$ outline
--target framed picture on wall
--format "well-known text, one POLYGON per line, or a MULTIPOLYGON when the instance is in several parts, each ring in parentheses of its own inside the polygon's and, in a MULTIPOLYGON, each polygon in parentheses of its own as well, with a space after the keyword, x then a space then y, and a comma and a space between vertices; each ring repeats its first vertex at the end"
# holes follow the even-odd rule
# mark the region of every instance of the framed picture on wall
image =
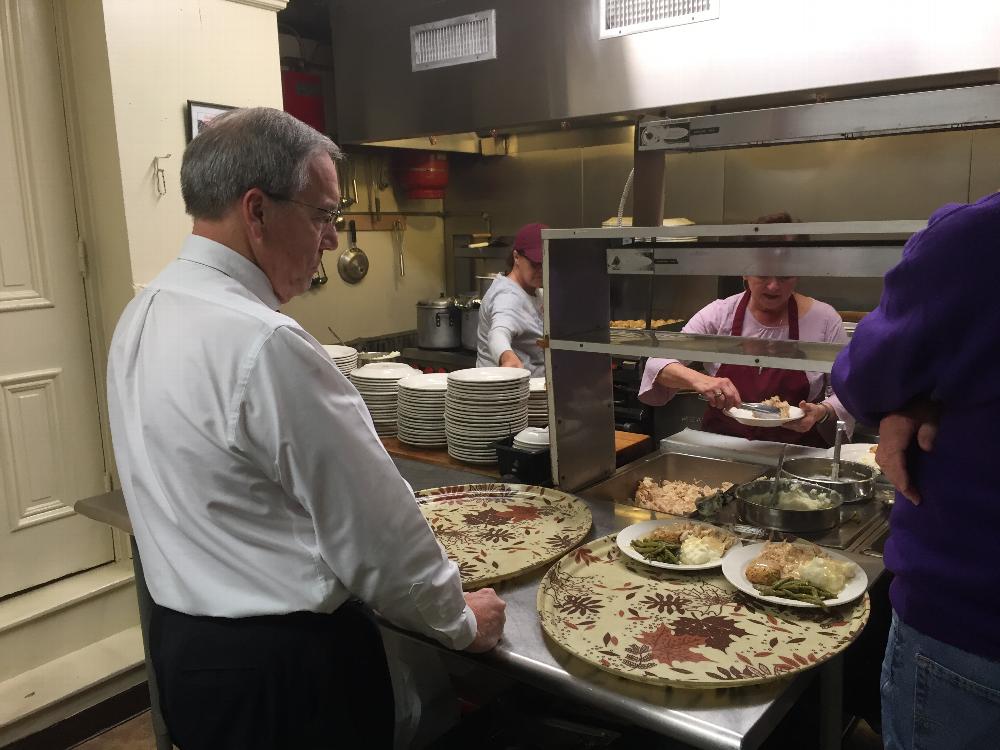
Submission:
POLYGON ((203 130, 213 118, 225 112, 236 108, 231 106, 188 100, 187 138, 189 142, 203 130))

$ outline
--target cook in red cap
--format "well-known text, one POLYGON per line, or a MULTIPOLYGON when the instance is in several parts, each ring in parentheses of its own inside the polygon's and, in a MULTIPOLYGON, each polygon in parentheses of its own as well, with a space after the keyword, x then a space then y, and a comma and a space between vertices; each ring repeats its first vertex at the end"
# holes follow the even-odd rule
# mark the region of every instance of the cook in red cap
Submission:
POLYGON ((508 273, 496 277, 482 300, 478 333, 477 366, 501 366, 527 369, 537 376, 544 375, 544 355, 537 342, 543 336, 542 302, 542 273, 543 241, 540 232, 548 226, 539 222, 524 225, 517 233, 513 245, 508 273))
POLYGON ((543 241, 541 235, 542 229, 548 229, 547 225, 540 223, 532 223, 524 226, 517 232, 513 246, 514 251, 519 252, 534 263, 542 263, 543 241))

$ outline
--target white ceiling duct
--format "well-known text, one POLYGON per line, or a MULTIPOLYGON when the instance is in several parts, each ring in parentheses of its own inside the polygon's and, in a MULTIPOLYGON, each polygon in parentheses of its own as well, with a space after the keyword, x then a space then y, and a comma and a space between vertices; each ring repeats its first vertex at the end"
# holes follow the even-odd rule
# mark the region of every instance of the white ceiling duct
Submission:
POLYGON ((719 8, 721 0, 600 0, 600 38, 615 37, 719 18, 719 8))

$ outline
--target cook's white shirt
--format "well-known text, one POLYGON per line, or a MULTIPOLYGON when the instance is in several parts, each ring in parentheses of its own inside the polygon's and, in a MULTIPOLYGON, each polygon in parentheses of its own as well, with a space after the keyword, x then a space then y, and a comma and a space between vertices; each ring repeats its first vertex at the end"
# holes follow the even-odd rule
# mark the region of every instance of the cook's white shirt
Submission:
POLYGON ((465 603, 456 566, 446 558, 417 507, 413 494, 379 441, 366 406, 317 341, 288 316, 276 311, 279 303, 265 274, 253 263, 223 245, 192 234, 175 260, 127 306, 116 328, 109 357, 108 397, 115 458, 150 592, 157 604, 188 614, 233 617, 306 611, 331 612, 351 596, 360 598, 396 624, 428 635, 453 648, 465 648, 476 635, 475 616, 465 603))
POLYGON ((545 376, 544 353, 536 342, 543 337, 543 290, 539 289, 535 295, 530 295, 518 284, 506 276, 498 274, 481 301, 477 339, 477 367, 497 366, 501 355, 510 349, 520 359, 524 368, 529 370, 533 376, 545 376))

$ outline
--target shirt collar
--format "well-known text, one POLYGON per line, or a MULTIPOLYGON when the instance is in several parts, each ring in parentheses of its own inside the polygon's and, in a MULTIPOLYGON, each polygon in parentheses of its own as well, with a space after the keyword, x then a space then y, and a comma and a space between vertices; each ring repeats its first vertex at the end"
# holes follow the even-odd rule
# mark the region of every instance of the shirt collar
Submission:
POLYGON ((192 234, 186 238, 179 257, 180 259, 198 263, 215 269, 239 282, 271 309, 276 311, 280 304, 266 275, 257 265, 231 248, 202 236, 192 234))

